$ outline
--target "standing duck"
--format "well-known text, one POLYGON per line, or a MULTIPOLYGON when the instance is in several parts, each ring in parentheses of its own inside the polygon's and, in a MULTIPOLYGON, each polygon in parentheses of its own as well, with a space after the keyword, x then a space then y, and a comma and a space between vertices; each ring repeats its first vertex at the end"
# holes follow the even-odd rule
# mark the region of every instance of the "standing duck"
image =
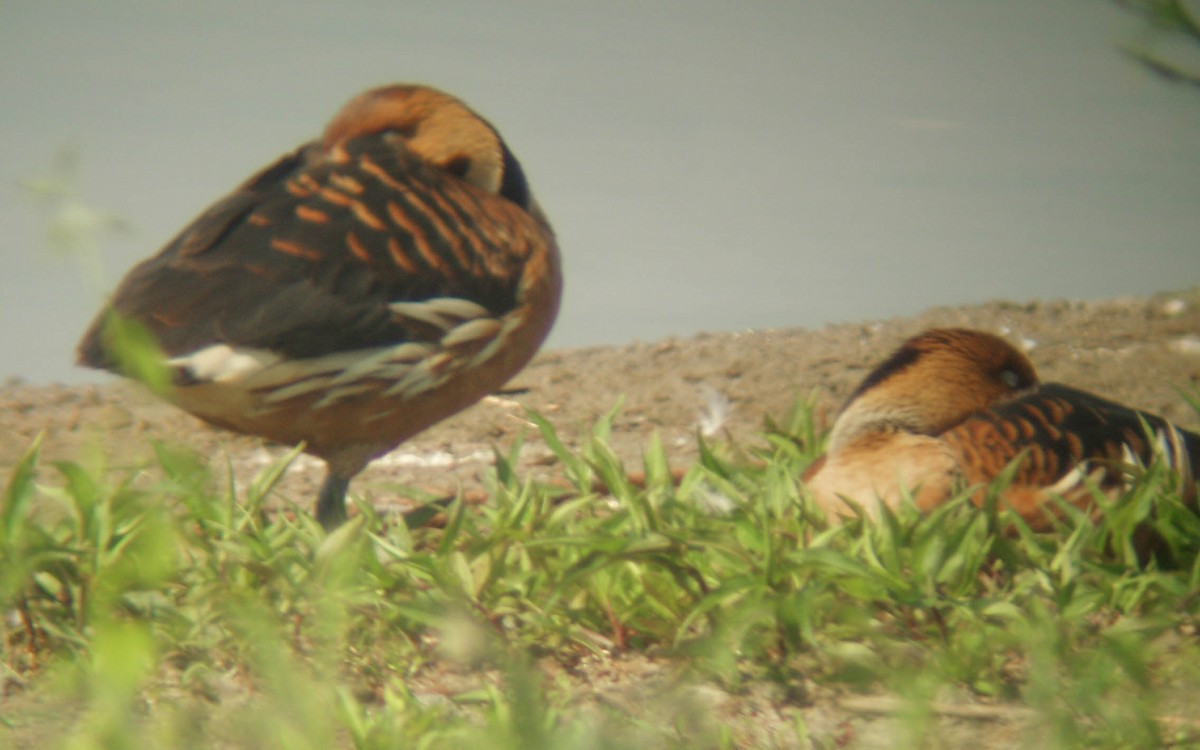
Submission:
POLYGON ((316 518, 328 530, 347 519, 345 496, 350 480, 370 462, 433 424, 465 408, 502 385, 532 358, 556 319, 563 281, 555 235, 533 198, 521 167, 494 127, 453 96, 421 85, 390 85, 361 93, 338 111, 321 136, 266 167, 200 215, 156 255, 131 269, 80 341, 77 361, 86 366, 123 372, 121 333, 132 325, 149 333, 166 359, 169 382, 162 395, 177 406, 214 425, 304 449, 325 461, 329 470, 316 503, 316 518))

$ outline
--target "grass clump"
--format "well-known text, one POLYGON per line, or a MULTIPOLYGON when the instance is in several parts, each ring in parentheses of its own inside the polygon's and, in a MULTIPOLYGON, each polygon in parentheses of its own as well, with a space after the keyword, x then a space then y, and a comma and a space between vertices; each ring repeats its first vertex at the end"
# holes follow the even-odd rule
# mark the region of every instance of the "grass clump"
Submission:
POLYGON ((440 527, 412 528, 365 508, 358 518, 328 536, 303 512, 281 512, 267 503, 287 460, 245 488, 217 487, 203 461, 185 450, 159 445, 151 471, 113 471, 96 462, 39 464, 37 442, 12 470, 0 504, 0 601, 7 700, 0 704, 0 743, 7 747, 445 748, 954 746, 955 720, 974 737, 1036 741, 1038 747, 1151 747, 1200 741, 1187 698, 1200 684, 1200 651, 1196 646, 1200 528, 1173 475, 1153 464, 1102 518, 1066 512, 1055 535, 1037 535, 999 508, 976 509, 963 498, 925 516, 910 507, 832 525, 812 506, 798 477, 821 447, 808 404, 800 402, 750 449, 701 441, 699 461, 674 473, 659 441, 651 440, 635 478, 607 445, 612 414, 598 422, 582 450, 569 451, 548 421, 533 415, 541 436, 556 454, 572 488, 537 484, 518 475, 513 453, 498 455, 486 505, 449 504, 440 527), (1142 561, 1128 542, 1135 527, 1151 524, 1170 554, 1142 561), (870 734, 887 715, 886 740, 870 734))

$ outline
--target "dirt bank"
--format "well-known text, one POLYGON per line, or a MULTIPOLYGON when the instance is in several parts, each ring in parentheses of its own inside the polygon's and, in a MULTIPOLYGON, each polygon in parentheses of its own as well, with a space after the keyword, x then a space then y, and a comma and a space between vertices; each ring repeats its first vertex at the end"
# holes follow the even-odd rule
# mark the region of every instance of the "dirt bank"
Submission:
MULTIPOLYGON (((381 506, 394 500, 393 482, 440 489, 477 486, 492 460, 493 445, 507 451, 522 431, 527 437, 520 461, 528 472, 550 472, 548 453, 524 417, 525 407, 549 417, 570 445, 586 434, 594 420, 624 398, 612 437, 615 449, 635 466, 649 437, 657 431, 678 466, 693 456, 698 419, 705 404, 728 401, 727 436, 752 442, 765 416, 781 415, 796 397, 818 389, 819 402, 830 415, 871 364, 907 336, 930 326, 970 326, 1000 333, 1027 349, 1044 379, 1062 381, 1166 416, 1194 428, 1199 420, 1177 391, 1200 384, 1200 290, 1196 289, 1151 297, 1090 302, 995 302, 968 307, 932 309, 916 317, 826 326, 817 330, 785 329, 706 334, 647 343, 543 352, 505 391, 423 433, 369 468, 352 487, 381 506)), ((152 398, 137 386, 115 381, 108 385, 75 387, 7 384, 0 388, 0 469, 11 465, 39 432, 44 432, 44 459, 79 458, 86 447, 100 445, 116 465, 135 465, 150 458, 152 440, 176 441, 210 456, 219 470, 230 458, 239 481, 245 481, 282 453, 282 448, 216 430, 152 398)), ((324 470, 317 461, 301 460, 290 472, 280 491, 301 500, 313 495, 324 470)))

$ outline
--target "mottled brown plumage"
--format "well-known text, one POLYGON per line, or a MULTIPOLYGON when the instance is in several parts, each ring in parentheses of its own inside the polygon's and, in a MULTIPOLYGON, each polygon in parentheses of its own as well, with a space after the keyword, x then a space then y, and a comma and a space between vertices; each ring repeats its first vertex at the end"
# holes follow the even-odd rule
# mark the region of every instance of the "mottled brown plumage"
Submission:
POLYGON ((804 475, 819 505, 837 514, 848 510, 842 498, 850 498, 870 510, 879 502, 895 508, 907 490, 923 511, 937 507, 965 488, 975 486, 974 502, 983 504, 987 485, 1017 460, 1012 480, 1000 497, 1034 528, 1046 529, 1052 520, 1055 497, 1084 508, 1093 502, 1093 486, 1113 491, 1123 486, 1129 461, 1150 462, 1158 445, 1171 465, 1191 484, 1200 468, 1200 436, 1181 430, 1160 418, 1061 384, 1039 383, 1030 360, 999 337, 966 329, 934 329, 913 337, 874 370, 853 393, 836 420, 827 451, 804 475))
POLYGON ((327 528, 345 519, 344 496, 349 480, 369 462, 430 425, 466 407, 504 383, 530 359, 548 333, 557 312, 562 283, 558 251, 551 229, 531 195, 520 166, 495 129, 454 97, 424 86, 394 85, 368 91, 351 100, 333 119, 322 136, 268 166, 203 213, 155 256, 132 269, 79 343, 79 363, 114 370, 109 321, 113 313, 146 327, 167 357, 174 383, 166 395, 174 403, 213 424, 287 444, 305 443, 307 451, 326 460, 330 470, 316 511, 327 528))

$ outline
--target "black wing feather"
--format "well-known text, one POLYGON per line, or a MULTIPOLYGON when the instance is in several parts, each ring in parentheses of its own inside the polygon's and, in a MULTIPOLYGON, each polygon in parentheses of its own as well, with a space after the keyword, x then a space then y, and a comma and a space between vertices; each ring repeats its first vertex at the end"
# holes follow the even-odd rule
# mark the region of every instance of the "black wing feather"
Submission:
MULTIPOLYGON (((495 262, 504 249, 492 246, 483 231, 473 234, 466 268, 439 226, 461 233, 473 231, 466 219, 470 206, 450 212, 443 207, 470 196, 475 187, 460 183, 449 200, 443 186, 454 178, 410 154, 392 134, 364 135, 344 146, 348 159, 328 159, 315 143, 307 145, 266 168, 197 218, 157 255, 134 268, 118 288, 110 308, 148 327, 166 354, 176 356, 216 343, 269 349, 292 358, 401 343, 414 337, 413 330, 389 310, 388 303, 451 296, 469 299, 500 315, 516 306, 520 267, 496 270, 495 262), (402 207, 414 232, 390 222, 384 231, 366 225, 347 204, 329 201, 328 192, 353 200, 376 217, 388 218, 388 204, 402 207), (386 170, 386 182, 361 169, 361 158, 386 170), (357 195, 336 192, 347 181, 366 187, 357 195), (353 232, 366 259, 353 252, 346 241, 353 232), (304 221, 297 217, 304 211, 320 213, 325 221, 304 221), (409 261, 407 271, 393 260, 396 247, 409 261), (485 267, 480 255, 488 257, 493 265, 485 267)), ((102 347, 100 330, 109 311, 103 311, 79 345, 81 362, 95 366, 112 366, 102 347)))
POLYGON ((1184 455, 1175 460, 1185 459, 1194 467, 1200 467, 1200 435, 1176 427, 1160 416, 1137 410, 1081 390, 1057 383, 1042 383, 1010 400, 998 404, 984 414, 973 416, 972 420, 985 419, 996 425, 1003 423, 1033 430, 1032 435, 1020 431, 1012 446, 1016 450, 1034 444, 1058 456, 1062 467, 1085 458, 1113 458, 1120 455, 1123 445, 1129 447, 1140 460, 1147 463, 1153 458, 1157 434, 1147 435, 1144 425, 1154 433, 1160 433, 1169 441, 1171 429, 1177 430, 1184 455))

